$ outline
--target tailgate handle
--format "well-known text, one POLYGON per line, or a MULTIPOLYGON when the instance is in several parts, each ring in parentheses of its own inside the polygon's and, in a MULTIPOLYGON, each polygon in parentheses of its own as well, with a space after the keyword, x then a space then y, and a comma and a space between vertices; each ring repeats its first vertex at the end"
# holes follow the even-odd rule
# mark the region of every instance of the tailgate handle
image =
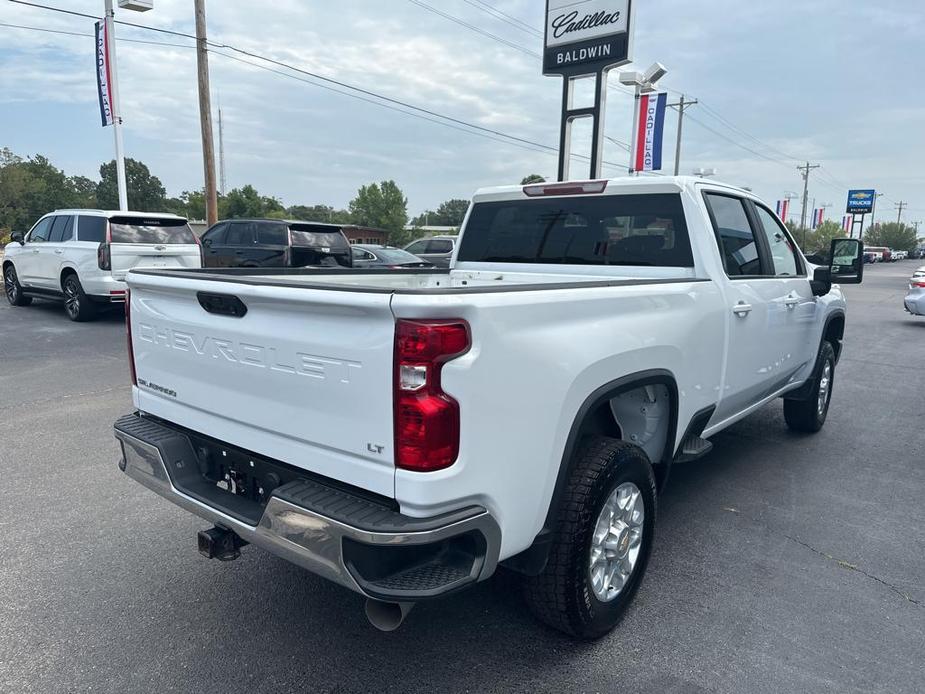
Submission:
POLYGON ((198 292, 197 296, 199 303, 203 309, 212 314, 225 315, 240 318, 244 316, 247 312, 247 307, 238 297, 233 295, 198 292))

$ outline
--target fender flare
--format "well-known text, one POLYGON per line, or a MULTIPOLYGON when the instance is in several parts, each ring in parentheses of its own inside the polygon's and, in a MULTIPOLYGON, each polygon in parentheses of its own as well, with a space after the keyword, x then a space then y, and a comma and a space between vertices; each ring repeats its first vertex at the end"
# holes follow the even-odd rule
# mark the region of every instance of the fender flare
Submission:
POLYGON ((653 465, 662 464, 669 468, 674 456, 678 422, 679 397, 676 379, 670 371, 662 369, 652 369, 626 375, 602 385, 586 397, 574 416, 561 458, 553 491, 542 528, 531 546, 522 552, 501 563, 508 568, 529 575, 538 575, 547 563, 550 540, 557 510, 573 467, 573 460, 583 427, 589 415, 604 403, 621 394, 646 385, 664 385, 669 392, 670 404, 670 417, 668 431, 668 441, 661 461, 652 461, 653 465))
MULTIPOLYGON (((837 319, 846 320, 845 310, 837 309, 831 312, 826 318, 821 332, 813 370, 810 376, 804 384, 795 389, 784 394, 782 397, 788 400, 805 400, 811 397, 812 389, 820 365, 818 361, 818 356, 821 351, 822 345, 826 340, 826 336, 833 321, 837 319)), ((836 358, 835 362, 837 366, 842 350, 841 340, 837 340, 837 344, 833 344, 836 358)))

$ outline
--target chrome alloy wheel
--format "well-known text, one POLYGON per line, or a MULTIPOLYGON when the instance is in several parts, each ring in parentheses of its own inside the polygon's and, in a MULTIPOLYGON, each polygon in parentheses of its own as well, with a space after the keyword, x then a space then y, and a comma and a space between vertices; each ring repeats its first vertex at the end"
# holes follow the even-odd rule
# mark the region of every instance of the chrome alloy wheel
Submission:
POLYGON ((820 417, 824 416, 828 405, 828 401, 831 389, 832 379, 832 365, 830 361, 826 359, 820 378, 818 391, 817 412, 820 417))
POLYGON ((602 602, 612 601, 620 594, 633 572, 639 558, 642 542, 645 513, 645 505, 639 488, 630 481, 620 485, 610 494, 597 519, 591 541, 589 568, 592 588, 596 597, 602 602))
POLYGON ((11 304, 15 303, 18 298, 18 290, 14 267, 8 266, 4 273, 4 283, 6 296, 11 304))
POLYGON ((64 293, 65 309, 69 316, 73 318, 80 314, 80 299, 78 286, 76 280, 69 278, 65 281, 64 288, 64 293))

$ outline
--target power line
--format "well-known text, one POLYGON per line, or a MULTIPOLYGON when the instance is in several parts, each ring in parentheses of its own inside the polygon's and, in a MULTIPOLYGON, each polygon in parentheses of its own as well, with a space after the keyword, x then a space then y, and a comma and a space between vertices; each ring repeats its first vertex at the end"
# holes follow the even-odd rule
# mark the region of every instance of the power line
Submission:
POLYGON ((476 26, 436 8, 420 0, 407 0, 411 3, 468 29, 474 32, 501 43, 532 57, 541 58, 540 54, 525 47, 476 26))
POLYGON ((724 140, 769 162, 778 164, 790 170, 791 165, 789 163, 770 157, 728 137, 704 123, 690 114, 687 118, 698 125, 724 140))
MULTIPOLYGON (((326 90, 459 131, 501 143, 516 146, 536 153, 549 154, 558 154, 558 148, 511 135, 428 110, 335 80, 303 70, 294 66, 262 56, 228 45, 209 42, 213 46, 219 46, 262 60, 272 63, 293 71, 302 73, 314 79, 307 79, 232 55, 213 48, 211 52, 216 55, 259 69, 321 88, 326 90), (340 89, 313 80, 320 80, 344 87, 340 89), (356 91, 373 98, 369 98, 345 90, 356 91)), ((93 37, 91 34, 0 23, 1 26, 74 36, 93 37)), ((191 49, 196 46, 145 41, 118 37, 118 41, 132 42, 191 49)), ((589 157, 573 153, 572 158, 588 160, 589 157)), ((622 168, 617 163, 605 162, 609 167, 622 168)))
POLYGON ((480 0, 463 0, 468 4, 493 17, 535 37, 543 38, 543 32, 524 22, 480 0))
MULTIPOLYGON (((46 33, 66 35, 80 37, 94 37, 94 34, 61 30, 50 29, 38 27, 0 22, 0 27, 28 30, 46 33)), ((152 41, 118 37, 116 41, 148 45, 191 49, 196 47, 192 45, 152 41)))

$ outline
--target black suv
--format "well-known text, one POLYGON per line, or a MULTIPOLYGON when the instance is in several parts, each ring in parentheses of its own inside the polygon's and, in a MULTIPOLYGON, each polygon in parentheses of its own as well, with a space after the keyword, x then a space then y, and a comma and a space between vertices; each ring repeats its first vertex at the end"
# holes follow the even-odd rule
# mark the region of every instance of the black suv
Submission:
POLYGON ((349 242, 340 226, 329 224, 268 219, 236 219, 216 223, 204 233, 201 239, 205 267, 352 267, 352 257, 349 242))

